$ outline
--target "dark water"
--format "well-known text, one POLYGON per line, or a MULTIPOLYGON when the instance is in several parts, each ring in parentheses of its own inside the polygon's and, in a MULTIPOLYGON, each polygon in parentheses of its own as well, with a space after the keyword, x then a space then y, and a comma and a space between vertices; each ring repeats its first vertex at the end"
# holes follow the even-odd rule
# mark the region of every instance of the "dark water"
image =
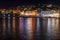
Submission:
POLYGON ((15 40, 59 40, 60 38, 60 19, 58 18, 23 18, 19 17, 21 18, 13 17, 2 17, 4 18, 0 18, 0 36, 1 40, 10 40, 8 39, 15 40))

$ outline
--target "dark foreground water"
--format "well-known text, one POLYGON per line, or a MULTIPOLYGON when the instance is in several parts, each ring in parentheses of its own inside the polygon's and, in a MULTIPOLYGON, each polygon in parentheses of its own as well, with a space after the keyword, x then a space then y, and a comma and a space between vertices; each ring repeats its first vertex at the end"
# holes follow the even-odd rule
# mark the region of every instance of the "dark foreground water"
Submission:
POLYGON ((59 40, 60 38, 60 19, 58 18, 23 18, 19 17, 21 18, 11 17, 2 17, 4 18, 0 18, 0 40, 59 40))

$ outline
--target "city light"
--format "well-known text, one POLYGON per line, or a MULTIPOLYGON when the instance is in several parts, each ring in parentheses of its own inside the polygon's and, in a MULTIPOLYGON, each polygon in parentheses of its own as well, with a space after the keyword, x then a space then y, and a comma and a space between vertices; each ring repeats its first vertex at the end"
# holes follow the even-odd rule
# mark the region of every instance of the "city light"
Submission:
MULTIPOLYGON (((0 9, 1 14, 11 14, 15 15, 13 14, 20 16, 28 16, 26 17, 31 16, 38 17, 36 16, 43 17, 60 17, 59 14, 60 16, 60 11, 59 13, 60 10, 59 9, 55 9, 46 10, 49 8, 43 9, 45 7, 41 8, 40 9, 40 5, 39 7, 35 6, 30 6, 32 7, 26 6, 22 7, 24 6, 20 6, 12 9, 0 9), (24 8, 25 7, 27 8, 24 8), (22 8, 24 9, 21 9, 22 8), (39 9, 39 10, 38 11, 38 9, 39 9), (42 10, 41 11, 41 9, 42 9, 42 10)), ((50 5, 45 5, 47 7, 51 7, 52 8, 52 6, 54 7, 53 8, 56 7, 52 5, 53 4, 48 4, 50 5)), ((41 7, 42 7, 42 6, 41 5, 41 7)), ((43 5, 43 6, 44 6, 44 5, 43 5)))
POLYGON ((24 15, 25 14, 23 10, 21 13, 20 11, 20 15, 24 15))
POLYGON ((14 15, 16 13, 18 13, 18 10, 13 10, 14 15))

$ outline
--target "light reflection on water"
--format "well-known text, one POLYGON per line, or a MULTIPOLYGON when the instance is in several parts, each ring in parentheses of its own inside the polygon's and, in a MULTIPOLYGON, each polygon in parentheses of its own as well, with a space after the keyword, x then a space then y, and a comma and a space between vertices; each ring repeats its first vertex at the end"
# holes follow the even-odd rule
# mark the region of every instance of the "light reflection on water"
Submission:
POLYGON ((27 31, 26 29, 28 37, 30 40, 32 37, 32 18, 27 18, 27 20, 26 24, 27 22, 26 27, 27 31))
POLYGON ((34 22, 33 18, 27 18, 26 22, 26 26, 28 38, 30 38, 30 40, 32 40, 33 36, 34 38, 32 31, 34 30, 32 28, 36 27, 36 29, 35 29, 37 34, 35 34, 37 39, 40 40, 40 39, 44 40, 48 40, 55 39, 53 40, 58 39, 60 38, 58 38, 59 26, 59 19, 57 18, 44 18, 42 19, 38 18, 34 19, 38 21, 35 21, 36 25, 34 26, 31 25, 34 23, 33 20, 34 22), (41 28, 42 28, 42 29, 41 30, 41 28), (42 35, 42 36, 41 37, 41 35, 42 35))
MULTIPOLYGON (((57 18, 19 18, 19 28, 18 29, 19 29, 19 31, 17 31, 17 33, 16 32, 18 26, 15 26, 16 25, 16 22, 15 21, 18 20, 16 19, 14 17, 12 18, 12 24, 11 23, 9 18, 7 22, 8 24, 7 24, 8 26, 7 26, 9 28, 7 32, 10 33, 10 34, 8 34, 10 36, 11 35, 11 38, 13 36, 13 39, 14 37, 16 38, 15 36, 16 36, 17 33, 18 33, 18 39, 21 39, 21 40, 58 40, 60 36, 60 32, 59 32, 60 31, 59 23, 60 21, 59 21, 60 19, 57 18), (9 26, 9 25, 11 25, 9 26), (13 28, 11 29, 11 28, 13 28), (12 26, 11 26, 12 25, 12 26), (12 32, 11 32, 12 31, 12 32), (11 34, 12 34, 12 35, 11 34)), ((5 19, 3 19, 3 23, 2 23, 4 27, 3 28, 2 30, 3 30, 2 34, 4 35, 4 37, 7 36, 5 35, 6 34, 4 30, 7 30, 6 26, 5 24, 6 22, 5 19)))
POLYGON ((3 28, 2 29, 3 33, 2 31, 3 36, 2 34, 4 40, 5 38, 5 34, 6 36, 5 30, 6 32, 6 26, 5 21, 6 21, 4 16, 4 19, 1 21, 3 22, 2 26, 3 28))
POLYGON ((52 34, 52 38, 56 39, 60 39, 59 37, 57 36, 60 36, 60 35, 58 35, 59 33, 59 20, 57 19, 52 19, 52 24, 51 28, 52 34))
POLYGON ((48 18, 47 29, 47 40, 51 40, 51 18, 48 18))

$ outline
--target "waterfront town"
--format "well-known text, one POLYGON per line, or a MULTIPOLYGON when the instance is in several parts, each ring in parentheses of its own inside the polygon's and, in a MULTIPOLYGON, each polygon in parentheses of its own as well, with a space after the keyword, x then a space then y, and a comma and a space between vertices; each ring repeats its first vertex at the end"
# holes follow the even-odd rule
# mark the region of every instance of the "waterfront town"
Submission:
POLYGON ((20 16, 31 16, 42 17, 40 16, 45 17, 59 17, 60 13, 60 7, 55 5, 50 4, 46 5, 48 4, 39 5, 41 4, 37 5, 38 6, 34 5, 28 5, 18 6, 14 8, 15 7, 13 7, 6 9, 2 8, 4 9, 0 9, 0 13, 1 12, 0 14, 13 14, 12 15, 16 14, 20 16))
POLYGON ((56 5, 48 4, 40 4, 36 5, 19 5, 15 7, 5 8, 0 8, 0 38, 3 40, 59 40, 60 38, 60 6, 56 5))

